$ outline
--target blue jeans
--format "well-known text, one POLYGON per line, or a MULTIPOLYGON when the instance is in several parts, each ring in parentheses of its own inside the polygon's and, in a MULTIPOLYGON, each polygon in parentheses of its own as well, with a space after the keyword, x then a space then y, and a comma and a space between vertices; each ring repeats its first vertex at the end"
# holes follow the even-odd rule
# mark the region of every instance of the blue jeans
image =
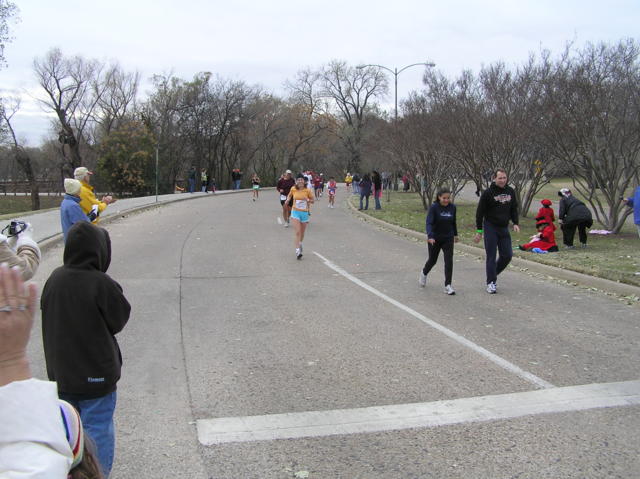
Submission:
POLYGON ((113 418, 117 397, 115 391, 104 396, 94 399, 80 400, 68 398, 63 394, 59 394, 60 398, 70 403, 79 411, 85 432, 89 435, 96 445, 98 458, 106 479, 110 473, 113 465, 115 445, 115 434, 113 418))
POLYGON ((381 195, 381 192, 377 191, 374 191, 375 209, 379 210, 380 209, 381 209, 380 199, 379 195, 381 195))
POLYGON ((361 193, 360 198, 360 207, 359 209, 363 210, 363 198, 366 198, 366 205, 364 208, 365 210, 368 209, 369 203, 369 195, 365 195, 361 193))
POLYGON ((193 193, 195 190, 195 179, 191 179, 191 177, 188 181, 188 185, 189 193, 193 193))
POLYGON ((234 189, 239 191, 240 187, 241 180, 234 180, 234 189))
POLYGON ((497 282, 497 276, 505 269, 512 259, 513 253, 511 239, 508 226, 502 227, 496 226, 487 221, 483 223, 484 231, 483 233, 486 256, 486 280, 487 284, 497 282), (497 254, 499 255, 496 261, 497 254))
POLYGON ((355 182, 352 183, 353 189, 353 194, 355 195, 359 194, 359 185, 355 182))

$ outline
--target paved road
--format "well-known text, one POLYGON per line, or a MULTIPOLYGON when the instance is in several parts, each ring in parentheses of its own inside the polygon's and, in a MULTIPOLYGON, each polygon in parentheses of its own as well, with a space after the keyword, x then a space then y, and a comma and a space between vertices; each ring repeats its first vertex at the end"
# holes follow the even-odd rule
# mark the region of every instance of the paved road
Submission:
MULTIPOLYGON (((338 198, 339 208, 327 209, 325 200, 314 209, 302 261, 294 259, 293 232, 276 224, 279 205, 275 192, 266 192, 253 204, 248 193, 195 199, 127 216, 107 225, 114 245, 110 274, 122 284, 133 306, 132 320, 119 337, 125 359, 117 413, 118 443, 113 477, 268 478, 354 478, 503 478, 567 478, 634 477, 640 469, 640 325, 638 309, 602 295, 507 271, 500 278, 497 296, 484 293, 483 263, 471 255, 455 254, 454 283, 459 294, 449 297, 442 293, 442 264, 436 267, 425 290, 417 287, 417 273, 425 258, 425 247, 356 219, 338 198)), ((63 256, 59 245, 48 250, 36 279, 41 284, 63 256)), ((44 376, 38 329, 30 346, 37 376, 44 376)))

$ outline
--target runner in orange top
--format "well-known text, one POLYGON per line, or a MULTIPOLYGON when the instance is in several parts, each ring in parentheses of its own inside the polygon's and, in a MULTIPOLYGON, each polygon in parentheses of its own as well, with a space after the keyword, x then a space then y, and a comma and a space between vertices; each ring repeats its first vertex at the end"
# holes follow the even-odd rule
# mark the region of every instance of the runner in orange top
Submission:
POLYGON ((314 197, 312 191, 305 187, 305 178, 302 174, 298 174, 296 178, 296 184, 291 189, 287 198, 287 202, 292 201, 291 219, 293 219, 295 234, 294 242, 296 247, 296 255, 297 259, 301 259, 303 252, 303 247, 302 243, 309 218, 310 206, 314 201, 314 197))

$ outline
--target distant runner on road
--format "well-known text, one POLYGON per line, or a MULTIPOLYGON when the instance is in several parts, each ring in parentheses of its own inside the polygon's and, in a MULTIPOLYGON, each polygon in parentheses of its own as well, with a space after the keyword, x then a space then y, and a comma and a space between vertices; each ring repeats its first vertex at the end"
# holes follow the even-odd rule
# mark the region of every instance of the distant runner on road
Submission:
POLYGON ((284 224, 284 228, 289 226, 289 220, 291 213, 291 205, 288 200, 288 196, 291 189, 295 184, 295 180, 293 178, 291 170, 286 170, 284 176, 278 181, 277 186, 277 190, 280 196, 280 201, 282 208, 282 216, 284 224))

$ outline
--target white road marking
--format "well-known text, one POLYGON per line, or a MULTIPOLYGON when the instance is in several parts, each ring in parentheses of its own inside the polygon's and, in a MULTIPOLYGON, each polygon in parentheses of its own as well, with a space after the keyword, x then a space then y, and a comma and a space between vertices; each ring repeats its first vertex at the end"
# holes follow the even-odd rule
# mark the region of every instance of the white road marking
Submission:
POLYGON ((556 387, 554 385, 517 366, 445 327, 381 292, 333 263, 320 254, 314 251, 314 254, 323 260, 325 265, 356 284, 411 315, 433 328, 439 331, 455 341, 461 344, 486 358, 497 365, 540 388, 544 389, 556 387))
POLYGON ((499 395, 421 403, 336 410, 197 420, 198 439, 205 446, 235 442, 259 441, 380 432, 413 428, 423 428, 465 423, 510 419, 531 415, 578 411, 600 408, 640 405, 640 380, 622 382, 574 386, 499 395))

